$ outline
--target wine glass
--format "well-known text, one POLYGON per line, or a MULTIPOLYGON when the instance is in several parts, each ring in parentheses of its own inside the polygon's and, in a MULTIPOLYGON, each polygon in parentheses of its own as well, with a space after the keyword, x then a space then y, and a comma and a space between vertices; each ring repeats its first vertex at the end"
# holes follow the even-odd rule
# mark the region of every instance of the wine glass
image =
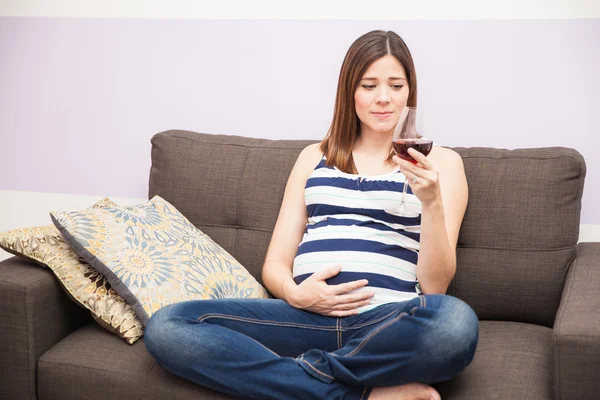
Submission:
MULTIPOLYGON (((408 148, 413 148, 426 156, 429 154, 433 146, 433 141, 423 136, 423 123, 422 112, 417 112, 417 108, 406 106, 402 111, 393 136, 393 147, 397 156, 407 161, 417 164, 417 162, 408 152, 408 148)), ((385 211, 394 215, 406 217, 416 217, 420 214, 414 210, 410 210, 405 200, 409 178, 405 176, 405 181, 403 185, 403 191, 401 201, 398 208, 386 209, 385 211)))

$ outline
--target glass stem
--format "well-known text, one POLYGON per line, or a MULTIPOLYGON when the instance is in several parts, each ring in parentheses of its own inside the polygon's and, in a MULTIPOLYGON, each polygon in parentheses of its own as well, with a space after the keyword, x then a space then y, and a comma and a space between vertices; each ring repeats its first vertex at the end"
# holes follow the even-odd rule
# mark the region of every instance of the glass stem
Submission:
POLYGON ((407 191, 408 181, 407 183, 407 179, 405 176, 405 181, 403 185, 403 189, 402 198, 401 200, 400 209, 403 210, 405 209, 405 198, 407 191))

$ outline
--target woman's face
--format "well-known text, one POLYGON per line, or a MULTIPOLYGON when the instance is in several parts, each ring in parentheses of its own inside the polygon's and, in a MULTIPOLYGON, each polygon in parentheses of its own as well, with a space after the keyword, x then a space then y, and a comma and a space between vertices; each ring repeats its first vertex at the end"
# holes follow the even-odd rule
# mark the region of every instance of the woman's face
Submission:
POLYGON ((406 106, 409 94, 409 89, 404 68, 398 60, 391 55, 386 55, 370 65, 361 79, 354 95, 356 113, 361 122, 361 134, 392 135, 402 110, 406 106))

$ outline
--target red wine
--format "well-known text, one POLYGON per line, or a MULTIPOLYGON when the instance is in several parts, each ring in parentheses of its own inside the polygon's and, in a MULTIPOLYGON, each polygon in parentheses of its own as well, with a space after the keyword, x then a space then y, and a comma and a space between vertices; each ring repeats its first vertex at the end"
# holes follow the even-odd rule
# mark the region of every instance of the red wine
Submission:
POLYGON ((396 153, 399 157, 405 160, 416 164, 417 162, 413 157, 408 154, 408 149, 413 148, 421 153, 426 156, 429 154, 432 149, 433 145, 433 141, 426 139, 401 139, 393 141, 393 146, 396 153))

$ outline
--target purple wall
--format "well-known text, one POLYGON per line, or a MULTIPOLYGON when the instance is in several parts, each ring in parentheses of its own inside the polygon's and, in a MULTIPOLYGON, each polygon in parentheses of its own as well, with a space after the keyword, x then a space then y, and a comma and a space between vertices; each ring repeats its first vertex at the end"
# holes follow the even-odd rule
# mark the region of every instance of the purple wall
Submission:
POLYGON ((159 131, 174 128, 268 138, 321 138, 327 130, 332 113, 337 77, 345 51, 355 38, 372 29, 393 29, 405 38, 414 55, 419 78, 420 107, 426 110, 426 131, 439 143, 452 146, 536 147, 558 145, 574 147, 583 154, 588 165, 582 223, 600 224, 600 149, 600 47, 595 43, 600 36, 600 19, 574 20, 406 21, 155 20, 40 18, 0 18, 0 189, 137 197, 146 197, 150 156, 150 136, 159 131))

